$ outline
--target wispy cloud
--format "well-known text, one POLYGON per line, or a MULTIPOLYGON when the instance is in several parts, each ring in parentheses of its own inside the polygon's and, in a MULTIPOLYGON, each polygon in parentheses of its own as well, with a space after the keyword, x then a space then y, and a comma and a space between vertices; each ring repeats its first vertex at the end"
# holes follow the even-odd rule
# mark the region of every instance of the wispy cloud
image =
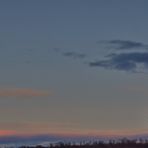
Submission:
POLYGON ((95 61, 94 62, 90 62, 89 65, 92 67, 102 67, 110 69, 122 70, 129 71, 137 71, 142 68, 147 69, 148 67, 148 52, 141 53, 139 52, 135 52, 133 53, 127 53, 113 54, 109 55, 107 59, 95 61))
POLYGON ((71 58, 76 59, 84 59, 86 56, 86 54, 81 52, 75 51, 70 51, 63 49, 57 48, 52 49, 57 53, 60 53, 62 56, 71 58))
POLYGON ((67 57, 70 57, 76 59, 82 59, 86 57, 86 55, 82 53, 74 52, 64 52, 63 55, 67 57))
POLYGON ((122 49, 126 50, 127 48, 127 50, 131 49, 135 49, 139 48, 144 49, 148 49, 148 45, 144 44, 145 43, 135 41, 127 40, 122 40, 118 39, 116 40, 111 40, 99 41, 96 43, 101 44, 99 43, 103 44, 108 47, 109 45, 110 48, 119 49, 124 50, 122 49))
POLYGON ((40 90, 25 88, 10 88, 8 89, 0 89, 0 97, 42 97, 51 95, 52 94, 48 91, 40 90))

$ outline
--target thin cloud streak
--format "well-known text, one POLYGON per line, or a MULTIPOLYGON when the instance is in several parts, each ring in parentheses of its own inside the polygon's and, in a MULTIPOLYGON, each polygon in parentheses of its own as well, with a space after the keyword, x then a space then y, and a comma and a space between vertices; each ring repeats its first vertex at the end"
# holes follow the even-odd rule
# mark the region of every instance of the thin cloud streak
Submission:
POLYGON ((99 44, 103 44, 108 47, 109 46, 111 48, 123 50, 127 50, 132 49, 133 50, 139 48, 144 49, 148 49, 148 45, 145 44, 141 42, 134 41, 128 40, 123 40, 118 39, 114 40, 110 40, 100 41, 96 42, 99 44))
POLYGON ((84 59, 86 56, 86 54, 84 53, 73 51, 67 51, 63 49, 57 48, 52 49, 57 53, 60 53, 62 56, 71 58, 76 59, 84 59))
POLYGON ((82 53, 72 52, 64 52, 63 55, 67 57, 71 57, 75 59, 82 59, 86 57, 86 55, 82 53))
POLYGON ((14 130, 0 130, 0 137, 4 136, 8 136, 15 135, 18 133, 14 130))
POLYGON ((68 129, 70 130, 66 129, 67 130, 63 129, 47 129, 46 133, 45 131, 41 131, 36 129, 35 131, 33 130, 32 130, 28 132, 24 131, 6 130, 0 130, 0 137, 13 136, 27 136, 25 137, 32 136, 48 135, 65 136, 94 136, 98 137, 96 136, 103 137, 111 137, 128 136, 132 136, 148 134, 148 131, 146 129, 130 130, 103 130, 105 131, 101 130, 94 130, 86 129, 88 130, 76 129, 68 129))
POLYGON ((1 89, 0 92, 0 97, 43 97, 51 95, 52 94, 48 91, 39 90, 26 88, 12 88, 8 89, 1 89))

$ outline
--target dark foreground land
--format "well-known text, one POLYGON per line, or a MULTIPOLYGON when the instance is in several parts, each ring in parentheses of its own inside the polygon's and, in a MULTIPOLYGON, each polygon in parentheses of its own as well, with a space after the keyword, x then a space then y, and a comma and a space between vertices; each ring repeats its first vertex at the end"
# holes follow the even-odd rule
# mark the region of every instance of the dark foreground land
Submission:
POLYGON ((125 139, 117 141, 111 140, 110 141, 105 143, 106 142, 101 141, 95 142, 89 142, 85 143, 83 142, 79 144, 71 143, 67 143, 67 144, 60 142, 62 143, 52 144, 48 145, 50 146, 43 146, 39 145, 35 146, 22 146, 19 148, 148 148, 148 140, 130 140, 125 139))

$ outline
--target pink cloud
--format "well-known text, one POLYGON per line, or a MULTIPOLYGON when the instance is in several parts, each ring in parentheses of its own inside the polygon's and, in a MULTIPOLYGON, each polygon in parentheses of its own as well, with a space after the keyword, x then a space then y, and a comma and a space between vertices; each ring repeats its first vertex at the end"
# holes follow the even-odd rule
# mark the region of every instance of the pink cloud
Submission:
POLYGON ((13 88, 9 89, 1 89, 0 92, 0 97, 42 97, 51 95, 51 93, 49 91, 39 90, 27 88, 13 88))
POLYGON ((0 130, 0 136, 7 136, 16 135, 18 133, 16 131, 12 130, 0 130))

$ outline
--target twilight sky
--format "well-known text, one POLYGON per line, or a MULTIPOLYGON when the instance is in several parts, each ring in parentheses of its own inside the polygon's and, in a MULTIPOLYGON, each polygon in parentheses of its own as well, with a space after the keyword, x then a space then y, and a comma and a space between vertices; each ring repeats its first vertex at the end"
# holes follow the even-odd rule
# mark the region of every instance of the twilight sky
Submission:
POLYGON ((31 0, 33 1, 26 0, 22 1, 16 0, 10 1, 2 0, 0 3, 0 136, 7 135, 65 134, 100 135, 131 134, 139 134, 148 132, 148 111, 147 107, 148 85, 148 22, 147 16, 148 12, 147 8, 148 4, 147 0, 87 0, 61 0, 31 0))

